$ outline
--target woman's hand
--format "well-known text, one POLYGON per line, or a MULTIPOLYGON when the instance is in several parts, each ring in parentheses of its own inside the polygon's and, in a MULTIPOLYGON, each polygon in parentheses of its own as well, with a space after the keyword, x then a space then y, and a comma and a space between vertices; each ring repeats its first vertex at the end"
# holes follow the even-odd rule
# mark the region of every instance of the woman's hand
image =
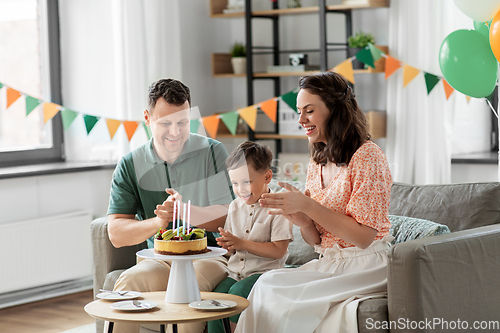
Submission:
POLYGON ((267 193, 263 194, 259 202, 262 207, 273 208, 277 210, 271 210, 268 214, 275 215, 289 215, 290 218, 299 223, 303 218, 301 214, 295 214, 299 212, 303 213, 310 199, 310 194, 307 189, 305 194, 290 184, 283 182, 278 182, 279 185, 287 190, 286 192, 274 193, 267 193))
POLYGON ((218 230, 222 237, 216 238, 217 244, 228 251, 241 250, 243 249, 243 246, 244 240, 241 239, 235 236, 231 233, 227 231, 226 232, 223 228, 219 227, 218 230))

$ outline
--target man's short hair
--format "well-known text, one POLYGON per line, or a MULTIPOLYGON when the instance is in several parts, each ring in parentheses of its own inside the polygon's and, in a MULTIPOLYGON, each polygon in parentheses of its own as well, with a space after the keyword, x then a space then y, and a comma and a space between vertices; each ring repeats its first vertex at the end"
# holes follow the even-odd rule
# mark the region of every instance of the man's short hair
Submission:
POLYGON ((148 91, 148 108, 150 113, 155 106, 159 98, 163 98, 166 102, 172 105, 178 106, 182 105, 187 101, 190 107, 191 105, 191 100, 190 91, 188 87, 181 82, 174 79, 169 78, 167 79, 161 79, 151 84, 148 91))
POLYGON ((264 145, 259 144, 255 142, 249 141, 245 141, 232 151, 226 160, 226 166, 228 170, 233 170, 247 164, 252 164, 256 171, 264 172, 271 169, 273 156, 270 148, 264 145))

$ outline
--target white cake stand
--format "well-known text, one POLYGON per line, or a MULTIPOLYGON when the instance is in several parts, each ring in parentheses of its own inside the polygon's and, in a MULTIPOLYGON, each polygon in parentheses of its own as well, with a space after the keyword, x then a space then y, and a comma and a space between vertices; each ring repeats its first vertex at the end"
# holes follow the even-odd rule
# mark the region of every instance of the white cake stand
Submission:
POLYGON ((171 260, 172 262, 169 279, 166 291, 165 302, 170 303, 190 303, 194 301, 200 301, 201 297, 196 277, 192 260, 199 259, 205 259, 220 256, 226 254, 227 250, 216 247, 207 247, 211 251, 202 254, 188 255, 164 255, 156 254, 153 249, 144 249, 137 252, 137 256, 145 259, 166 260, 171 260))

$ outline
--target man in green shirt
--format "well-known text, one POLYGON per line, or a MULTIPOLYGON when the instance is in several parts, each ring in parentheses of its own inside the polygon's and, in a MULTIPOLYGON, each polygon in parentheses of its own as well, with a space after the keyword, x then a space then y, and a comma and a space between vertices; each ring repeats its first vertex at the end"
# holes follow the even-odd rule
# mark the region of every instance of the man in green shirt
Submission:
MULTIPOLYGON (((171 79, 162 79, 149 86, 148 109, 144 111, 145 123, 151 128, 152 138, 149 142, 122 158, 113 174, 108 212, 108 226, 109 238, 115 247, 135 245, 148 240, 148 247, 153 247, 153 236, 159 228, 167 228, 173 219, 173 201, 166 199, 171 195, 184 202, 191 200, 191 224, 214 232, 224 224, 229 203, 234 199, 225 167, 225 160, 229 154, 220 142, 200 135, 190 133, 190 110, 191 104, 189 88, 179 81, 171 79)), ((115 290, 134 290, 144 292, 166 290, 170 268, 169 262, 146 259, 122 273, 115 285, 115 290)), ((227 275, 227 260, 223 257, 193 261, 200 291, 212 291, 227 275)), ((179 325, 179 332, 203 332, 205 323, 179 325)), ((139 326, 115 323, 114 332, 139 332, 139 326)), ((216 245, 213 235, 209 232, 209 245, 216 245)))

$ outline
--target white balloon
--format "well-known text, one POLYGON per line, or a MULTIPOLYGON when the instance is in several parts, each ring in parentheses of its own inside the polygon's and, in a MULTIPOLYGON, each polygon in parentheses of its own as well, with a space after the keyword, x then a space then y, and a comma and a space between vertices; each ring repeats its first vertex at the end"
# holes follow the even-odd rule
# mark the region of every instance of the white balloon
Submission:
POLYGON ((456 6, 465 14, 474 20, 480 22, 485 22, 491 20, 500 9, 500 0, 454 0, 456 6))

